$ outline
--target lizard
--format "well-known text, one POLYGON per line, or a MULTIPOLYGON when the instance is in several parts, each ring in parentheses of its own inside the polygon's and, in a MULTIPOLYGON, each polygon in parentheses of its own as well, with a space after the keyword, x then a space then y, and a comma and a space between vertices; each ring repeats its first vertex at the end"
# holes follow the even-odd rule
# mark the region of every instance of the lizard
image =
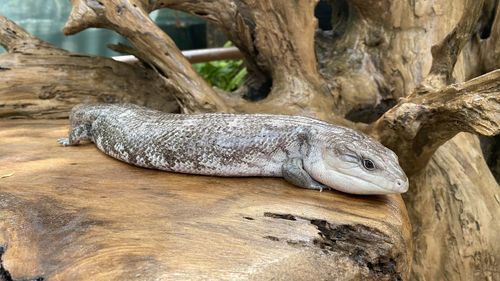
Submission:
POLYGON ((282 177, 291 184, 304 188, 317 190, 332 189, 351 194, 376 194, 403 193, 408 190, 408 179, 399 164, 397 155, 369 136, 355 130, 307 117, 286 115, 213 113, 187 114, 166 113, 132 104, 82 104, 74 107, 70 114, 70 129, 68 138, 62 138, 57 141, 64 146, 72 146, 91 141, 105 154, 133 165, 165 171, 216 176, 235 177, 259 176, 266 177, 282 177))

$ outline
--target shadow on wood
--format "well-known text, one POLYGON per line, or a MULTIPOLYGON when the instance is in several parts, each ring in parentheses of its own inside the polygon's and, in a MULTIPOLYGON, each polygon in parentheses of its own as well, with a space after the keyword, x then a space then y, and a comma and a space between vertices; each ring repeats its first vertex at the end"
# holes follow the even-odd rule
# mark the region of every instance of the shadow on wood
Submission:
POLYGON ((10 274, 13 279, 78 280, 168 280, 204 279, 343 280, 407 280, 412 252, 409 222, 404 204, 399 195, 383 196, 355 196, 334 192, 319 192, 293 187, 281 179, 265 178, 222 178, 177 174, 139 168, 117 161, 103 154, 93 144, 76 147, 60 147, 55 140, 67 134, 67 120, 38 121, 14 120, 0 120, 0 257, 4 274, 10 274))

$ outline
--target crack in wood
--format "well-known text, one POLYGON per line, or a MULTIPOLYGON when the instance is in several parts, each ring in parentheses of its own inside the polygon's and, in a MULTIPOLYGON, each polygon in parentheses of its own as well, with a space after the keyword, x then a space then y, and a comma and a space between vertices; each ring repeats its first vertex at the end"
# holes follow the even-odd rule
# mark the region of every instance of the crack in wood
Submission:
POLYGON ((11 274, 5 269, 3 263, 3 259, 2 259, 5 252, 6 248, 5 246, 0 246, 0 281, 13 281, 11 274))
POLYGON ((323 249, 334 252, 346 252, 350 258, 361 266, 366 266, 370 272, 379 278, 394 280, 402 280, 401 272, 397 272, 397 263, 392 252, 393 245, 387 235, 373 228, 358 224, 348 225, 350 224, 342 224, 336 225, 323 220, 312 219, 310 223, 317 227, 320 232, 321 239, 314 239, 314 244, 323 249))
POLYGON ((284 241, 291 246, 315 246, 323 250, 326 254, 344 252, 348 257, 361 266, 367 268, 371 274, 375 275, 377 279, 388 280, 402 280, 402 273, 397 271, 397 263, 400 255, 394 255, 393 250, 394 246, 389 236, 374 228, 358 224, 332 224, 325 220, 307 218, 290 214, 283 214, 264 212, 265 217, 295 221, 299 219, 308 221, 318 229, 320 238, 314 238, 312 245, 303 241, 294 241, 273 236, 262 237, 272 241, 284 241))
POLYGON ((274 218, 287 220, 296 221, 296 217, 290 214, 282 214, 267 212, 265 212, 264 215, 265 217, 269 217, 274 218))
POLYGON ((5 253, 7 247, 3 245, 0 245, 0 281, 44 281, 45 279, 44 277, 40 276, 39 276, 32 278, 13 279, 12 276, 8 270, 6 270, 3 264, 3 256, 5 253))

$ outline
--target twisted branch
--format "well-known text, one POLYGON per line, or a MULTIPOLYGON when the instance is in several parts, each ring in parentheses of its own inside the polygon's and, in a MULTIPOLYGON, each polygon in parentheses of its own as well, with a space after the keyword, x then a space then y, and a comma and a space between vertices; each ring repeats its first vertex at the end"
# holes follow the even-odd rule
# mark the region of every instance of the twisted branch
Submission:
POLYGON ((73 7, 69 18, 64 29, 65 34, 74 34, 89 27, 104 27, 115 31, 128 38, 136 48, 139 58, 154 67, 160 76, 174 89, 173 93, 182 104, 185 112, 202 111, 217 111, 226 112, 230 110, 216 92, 197 74, 169 36, 164 33, 148 16, 149 12, 143 2, 148 1, 133 1, 105 0, 101 1, 89 0, 72 0, 73 7))
MULTIPOLYGON (((187 112, 202 111, 279 112, 293 114, 315 115, 320 112, 330 112, 333 106, 334 98, 318 73, 314 52, 314 33, 317 21, 312 16, 317 0, 297 1, 259 1, 237 0, 202 1, 192 0, 188 1, 102 0, 73 0, 73 9, 64 30, 66 34, 73 34, 89 27, 102 27, 114 30, 126 37, 133 43, 141 60, 145 61, 157 69, 159 74, 176 86, 175 95, 187 112), (216 24, 224 28, 229 37, 244 54, 251 74, 249 81, 271 81, 272 87, 264 87, 260 84, 252 86, 246 90, 266 93, 270 90, 269 97, 264 101, 252 103, 240 98, 215 91, 198 75, 194 71, 170 38, 158 28, 148 16, 151 10, 167 7, 186 11, 212 21, 216 24)), ((322 120, 331 118, 323 113, 322 120)))
POLYGON ((383 115, 371 128, 370 133, 376 136, 382 143, 396 152, 402 160, 401 163, 407 174, 411 175, 424 168, 434 153, 440 146, 460 132, 467 132, 489 136, 500 134, 500 70, 496 70, 466 82, 448 86, 442 89, 424 94, 412 95, 401 102, 383 115))
POLYGON ((0 44, 6 49, 8 53, 41 54, 49 55, 52 54, 68 54, 68 52, 62 49, 57 48, 51 44, 41 40, 33 36, 17 25, 15 23, 0 15, 0 44))
POLYGON ((469 42, 475 32, 478 21, 481 15, 481 11, 485 2, 484 0, 469 0, 465 2, 464 12, 460 20, 453 30, 437 45, 432 46, 431 50, 433 61, 430 72, 422 84, 423 88, 428 87, 436 89, 450 84, 454 67, 461 51, 467 42, 469 42))

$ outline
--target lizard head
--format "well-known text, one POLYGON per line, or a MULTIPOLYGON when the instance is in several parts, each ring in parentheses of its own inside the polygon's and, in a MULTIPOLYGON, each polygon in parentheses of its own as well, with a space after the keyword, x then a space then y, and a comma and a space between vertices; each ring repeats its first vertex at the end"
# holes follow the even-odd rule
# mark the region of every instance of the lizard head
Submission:
POLYGON ((331 136, 326 139, 319 155, 320 161, 316 161, 322 166, 323 172, 318 169, 314 169, 317 173, 310 173, 315 179, 324 184, 333 188, 344 192, 358 194, 378 194, 403 193, 407 191, 409 185, 407 177, 399 164, 397 155, 392 151, 385 147, 375 140, 366 135, 347 129, 341 138, 331 136))

